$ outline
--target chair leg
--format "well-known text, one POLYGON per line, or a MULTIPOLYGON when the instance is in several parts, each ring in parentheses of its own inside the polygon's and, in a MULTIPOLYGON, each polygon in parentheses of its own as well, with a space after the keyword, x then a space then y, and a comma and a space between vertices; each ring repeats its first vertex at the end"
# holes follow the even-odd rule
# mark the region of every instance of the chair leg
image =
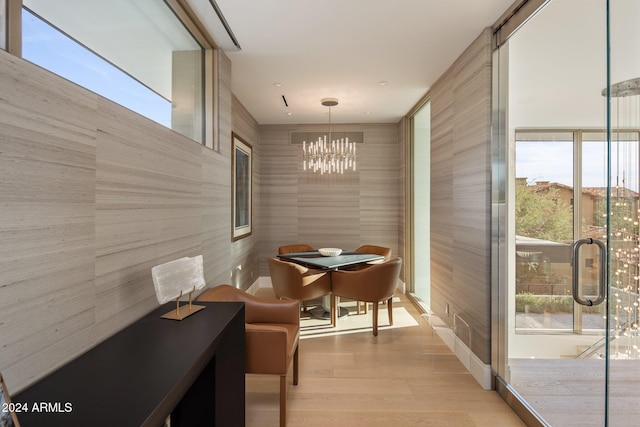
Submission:
POLYGON ((356 301, 357 307, 357 315, 360 315, 361 306, 361 302, 360 301, 356 301))
POLYGON ((389 298, 387 302, 388 314, 389 320, 391 327, 393 324, 393 317, 392 298, 389 298))
POLYGON ((368 310, 368 302, 364 301, 357 301, 357 314, 360 315, 361 313, 366 314, 367 314, 368 310), (362 313, 361 310, 361 305, 363 308, 362 313))
POLYGON ((296 346, 296 349, 294 353, 293 360, 293 384, 296 385, 298 384, 298 373, 299 371, 298 366, 299 362, 298 351, 298 346, 296 346))
POLYGON ((378 335, 378 302, 374 302, 372 303, 373 325, 373 335, 376 336, 378 335))
POLYGON ((286 374, 280 376, 280 427, 286 427, 286 409, 287 389, 286 385, 287 381, 287 377, 286 374))
MULTIPOLYGON (((280 376, 280 427, 286 427, 286 411, 287 389, 287 375, 285 374, 280 376)), ((296 385, 298 384, 299 362, 298 351, 299 347, 297 345, 293 357, 293 384, 296 385)))
POLYGON ((338 311, 337 302, 337 296, 333 294, 331 294, 330 299, 330 309, 331 311, 330 315, 330 319, 332 327, 336 327, 337 325, 337 309, 338 311))

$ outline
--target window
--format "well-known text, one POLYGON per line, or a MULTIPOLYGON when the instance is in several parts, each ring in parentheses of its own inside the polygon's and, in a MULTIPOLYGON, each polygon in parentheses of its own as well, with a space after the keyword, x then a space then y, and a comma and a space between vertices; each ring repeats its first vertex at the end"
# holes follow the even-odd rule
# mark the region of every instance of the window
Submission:
POLYGON ((96 0, 66 0, 62 3, 45 0, 24 0, 22 24, 22 50, 24 58, 182 134, 202 143, 204 138, 203 111, 203 64, 204 50, 165 3, 155 0, 112 0, 108 2, 96 0))
POLYGON ((6 49, 6 33, 7 17, 6 0, 0 0, 0 49, 6 49))

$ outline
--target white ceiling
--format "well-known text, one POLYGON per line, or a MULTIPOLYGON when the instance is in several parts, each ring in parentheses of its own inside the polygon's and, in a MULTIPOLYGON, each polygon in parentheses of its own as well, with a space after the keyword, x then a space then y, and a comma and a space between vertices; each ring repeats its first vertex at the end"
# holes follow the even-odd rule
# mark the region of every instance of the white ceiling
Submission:
MULTIPOLYGON (((242 50, 228 50, 227 54, 232 63, 232 92, 260 124, 306 124, 327 122, 328 108, 321 105, 321 99, 327 97, 339 98, 340 104, 332 109, 332 123, 396 123, 425 95, 431 86, 486 26, 491 26, 515 0, 351 0, 215 0, 240 45, 242 50), (283 94, 289 104, 286 108, 282 99, 283 94)), ((209 0, 190 0, 195 3, 209 0)))

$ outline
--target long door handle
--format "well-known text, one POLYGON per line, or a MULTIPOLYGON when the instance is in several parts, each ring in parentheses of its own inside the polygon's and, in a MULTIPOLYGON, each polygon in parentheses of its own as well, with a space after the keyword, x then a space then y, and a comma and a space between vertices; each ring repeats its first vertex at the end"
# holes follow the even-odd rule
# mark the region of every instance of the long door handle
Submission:
POLYGON ((605 258, 606 248, 604 243, 600 240, 589 238, 576 240, 572 245, 573 249, 573 264, 572 273, 573 277, 572 290, 574 300, 579 304, 586 306, 600 305, 605 299, 605 283, 606 279, 605 262, 605 258), (585 299, 579 294, 579 248, 585 244, 596 244, 598 247, 600 252, 599 269, 599 275, 598 294, 595 300, 585 299))

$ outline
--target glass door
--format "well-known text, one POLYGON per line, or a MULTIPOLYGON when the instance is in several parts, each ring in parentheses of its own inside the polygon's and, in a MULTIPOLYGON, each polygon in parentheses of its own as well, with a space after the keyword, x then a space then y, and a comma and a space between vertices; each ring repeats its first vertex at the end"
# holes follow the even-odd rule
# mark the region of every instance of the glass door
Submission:
MULTIPOLYGON (((638 233, 638 179, 639 133, 637 129, 629 129, 621 130, 613 120, 610 138, 612 175, 608 216, 609 264, 608 336, 594 349, 598 351, 598 357, 605 358, 608 363, 607 377, 608 383, 607 397, 608 421, 611 426, 636 424, 640 414, 640 362, 639 313, 640 293, 638 288, 640 276, 639 263, 640 243, 638 233)), ((612 85, 612 110, 627 109, 630 105, 621 106, 630 100, 615 100, 616 85, 612 85)), ((634 97, 640 98, 639 90, 634 97)))
POLYGON ((494 205, 495 271, 498 306, 496 337, 496 373, 512 394, 519 398, 541 424, 556 426, 619 426, 635 424, 640 415, 639 311, 640 251, 638 224, 640 96, 640 15, 640 3, 633 0, 549 0, 495 52, 498 137, 494 146, 495 169, 494 205))
POLYGON ((564 347, 565 356, 572 355, 593 344, 605 331, 602 276, 605 258, 600 242, 605 240, 606 229, 603 225, 606 188, 606 170, 603 162, 606 146, 603 142, 604 132, 599 132, 599 142, 588 140, 587 135, 593 133, 576 130, 534 130, 518 129, 515 133, 515 334, 530 335, 582 335, 575 344, 577 348, 564 347), (575 284, 579 300, 589 299, 588 306, 577 303, 573 297, 575 284))
POLYGON ((511 269, 513 276, 509 306, 513 327, 510 332, 508 352, 509 382, 546 422, 555 426, 602 426, 605 412, 605 360, 599 356, 605 352, 603 339, 606 333, 605 291, 606 229, 603 225, 606 209, 606 145, 601 141, 584 141, 584 132, 577 130, 519 130, 515 131, 515 165, 513 178, 514 229, 511 235, 513 255, 511 269), (582 410, 573 413, 557 402, 564 402, 582 410))
POLYGON ((607 420, 609 426, 617 426, 637 424, 640 414, 640 368, 639 315, 640 293, 638 288, 640 280, 639 258, 640 254, 640 242, 638 226, 639 159, 640 95, 640 28, 637 24, 640 18, 640 2, 633 0, 609 0, 609 84, 603 94, 608 99, 607 112, 609 120, 610 169, 609 238, 609 294, 608 305, 609 333, 607 337, 605 357, 608 363, 607 378, 607 420))

